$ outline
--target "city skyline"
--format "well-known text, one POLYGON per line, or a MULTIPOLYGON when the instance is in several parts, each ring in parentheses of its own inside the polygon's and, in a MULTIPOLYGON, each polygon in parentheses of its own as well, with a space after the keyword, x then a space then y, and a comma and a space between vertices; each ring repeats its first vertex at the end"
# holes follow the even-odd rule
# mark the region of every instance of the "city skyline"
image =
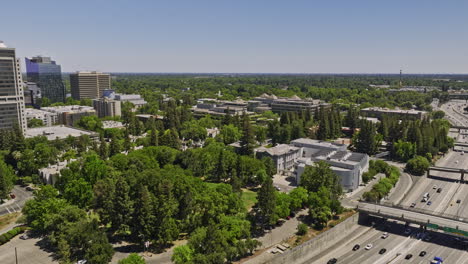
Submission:
MULTIPOLYGON (((63 72, 72 72, 82 70, 94 70, 108 72, 207 73, 395 73, 402 69, 404 73, 444 73, 459 74, 468 73, 468 51, 464 48, 468 45, 467 23, 463 15, 468 3, 453 5, 431 1, 423 5, 418 2, 394 1, 390 3, 375 3, 371 1, 361 1, 357 3, 310 3, 303 1, 287 4, 274 1, 250 3, 243 1, 234 3, 209 1, 193 3, 155 3, 148 1, 139 1, 138 5, 125 1, 100 1, 89 8, 86 1, 78 3, 43 2, 26 1, 28 8, 22 8, 23 3, 8 2, 3 5, 10 10, 22 10, 23 16, 14 27, 3 28, 1 38, 8 46, 16 48, 19 57, 49 56, 60 62, 63 72)), ((17 13, 11 12, 4 15, 6 20, 13 20, 17 13)))

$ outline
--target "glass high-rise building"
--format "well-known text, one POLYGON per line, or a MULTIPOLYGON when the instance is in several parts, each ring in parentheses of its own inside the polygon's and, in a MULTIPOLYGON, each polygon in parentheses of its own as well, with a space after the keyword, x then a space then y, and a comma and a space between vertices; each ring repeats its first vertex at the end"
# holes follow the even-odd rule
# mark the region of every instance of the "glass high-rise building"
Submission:
POLYGON ((36 83, 41 90, 42 97, 45 97, 51 100, 51 102, 65 102, 65 87, 62 80, 61 70, 61 66, 59 65, 49 57, 45 57, 37 56, 39 57, 27 58, 25 59, 26 63, 27 74, 27 78, 28 82, 32 82, 36 83))
POLYGON ((16 57, 15 50, 14 48, 9 48, 0 40, 0 129, 11 129, 18 125, 24 132, 26 128, 26 123, 24 109, 24 99, 23 84, 21 74, 19 61, 16 57))

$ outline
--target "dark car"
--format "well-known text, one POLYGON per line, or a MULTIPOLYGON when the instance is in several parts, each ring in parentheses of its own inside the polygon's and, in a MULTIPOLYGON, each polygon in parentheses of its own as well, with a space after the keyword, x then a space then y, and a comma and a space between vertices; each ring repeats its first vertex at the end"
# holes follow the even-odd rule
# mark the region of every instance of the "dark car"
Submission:
POLYGON ((333 264, 337 263, 337 259, 335 258, 330 259, 327 263, 328 264, 333 264))
POLYGON ((359 249, 360 247, 359 243, 358 245, 357 243, 353 248, 352 250, 355 251, 359 249))
POLYGON ((406 259, 408 260, 412 258, 413 255, 411 254, 407 254, 405 258, 406 259))
POLYGON ((384 248, 380 250, 379 253, 380 254, 384 254, 386 251, 386 249, 384 248))
POLYGON ((461 203, 461 200, 459 199, 455 202, 457 203, 461 203))
POLYGON ((425 251, 421 251, 419 255, 420 257, 424 257, 425 256, 427 252, 425 251))
POLYGON ((441 193, 442 189, 443 188, 438 188, 437 191, 437 193, 441 193))

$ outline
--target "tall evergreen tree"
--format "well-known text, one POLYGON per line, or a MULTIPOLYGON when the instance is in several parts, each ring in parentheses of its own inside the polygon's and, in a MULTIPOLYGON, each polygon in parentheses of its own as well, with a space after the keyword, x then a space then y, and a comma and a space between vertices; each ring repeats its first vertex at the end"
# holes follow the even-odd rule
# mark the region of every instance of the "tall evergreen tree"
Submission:
POLYGON ((247 155, 253 155, 253 152, 255 143, 254 136, 254 132, 249 117, 245 112, 242 117, 242 132, 243 132, 240 143, 241 148, 240 150, 242 154, 247 155))
POLYGON ((260 217, 260 222, 263 226, 272 225, 275 220, 276 197, 272 179, 272 178, 267 176, 261 187, 258 193, 257 199, 258 201, 257 205, 258 207, 258 213, 260 217))
POLYGON ((130 187, 122 176, 118 176, 115 189, 114 205, 113 207, 114 211, 112 215, 112 229, 115 231, 126 231, 129 227, 132 220, 131 218, 133 205, 129 195, 130 187))

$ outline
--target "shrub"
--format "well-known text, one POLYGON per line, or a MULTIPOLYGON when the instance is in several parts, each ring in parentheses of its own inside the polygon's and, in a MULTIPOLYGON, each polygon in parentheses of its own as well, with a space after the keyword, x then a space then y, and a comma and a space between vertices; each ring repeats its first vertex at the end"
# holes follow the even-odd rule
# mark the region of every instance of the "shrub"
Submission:
POLYGON ((424 157, 420 156, 416 156, 416 157, 408 161, 406 168, 408 171, 409 172, 415 175, 423 175, 428 169, 430 165, 429 161, 424 157))
POLYGON ((306 234, 308 230, 308 226, 307 225, 303 223, 299 223, 297 227, 297 235, 301 235, 301 236, 306 234))

